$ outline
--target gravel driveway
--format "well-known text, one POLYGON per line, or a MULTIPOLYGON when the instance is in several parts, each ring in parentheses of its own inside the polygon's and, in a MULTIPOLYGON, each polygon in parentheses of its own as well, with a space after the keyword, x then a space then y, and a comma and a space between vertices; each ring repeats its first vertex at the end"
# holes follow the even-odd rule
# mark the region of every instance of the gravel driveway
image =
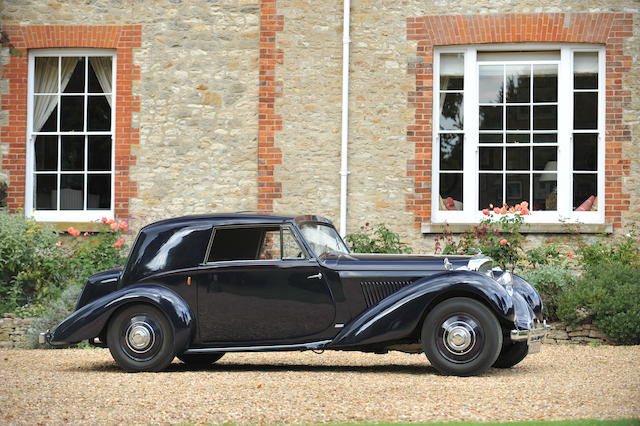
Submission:
POLYGON ((330 352, 228 354, 209 369, 194 372, 176 359, 167 372, 128 374, 118 369, 107 350, 0 350, 0 424, 70 423, 175 423, 180 422, 293 423, 348 422, 427 422, 456 420, 501 421, 535 419, 602 418, 640 418, 640 347, 586 347, 546 345, 540 353, 529 357, 521 364, 509 370, 490 369, 484 376, 467 378, 445 377, 437 374, 423 356, 394 353, 383 355, 330 352))

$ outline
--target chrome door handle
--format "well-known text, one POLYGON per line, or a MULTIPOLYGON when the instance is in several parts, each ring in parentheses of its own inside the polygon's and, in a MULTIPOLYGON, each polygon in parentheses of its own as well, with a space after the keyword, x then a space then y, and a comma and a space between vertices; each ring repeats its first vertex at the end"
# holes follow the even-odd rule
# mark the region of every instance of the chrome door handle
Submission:
POLYGON ((313 275, 307 276, 307 279, 322 279, 322 274, 320 271, 320 273, 313 275))

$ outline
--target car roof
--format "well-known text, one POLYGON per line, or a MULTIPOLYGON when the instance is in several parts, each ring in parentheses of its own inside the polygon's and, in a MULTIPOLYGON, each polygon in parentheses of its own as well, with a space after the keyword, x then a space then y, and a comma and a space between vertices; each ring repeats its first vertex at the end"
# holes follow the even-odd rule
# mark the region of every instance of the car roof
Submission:
POLYGON ((166 227, 176 226, 180 227, 189 224, 208 224, 220 226, 227 225, 246 225, 268 223, 287 223, 318 222, 333 225, 330 220, 321 216, 313 215, 268 214, 256 212, 242 211, 243 212, 201 214, 195 215, 191 215, 161 220, 148 225, 142 228, 147 232, 157 227, 168 228, 166 227))

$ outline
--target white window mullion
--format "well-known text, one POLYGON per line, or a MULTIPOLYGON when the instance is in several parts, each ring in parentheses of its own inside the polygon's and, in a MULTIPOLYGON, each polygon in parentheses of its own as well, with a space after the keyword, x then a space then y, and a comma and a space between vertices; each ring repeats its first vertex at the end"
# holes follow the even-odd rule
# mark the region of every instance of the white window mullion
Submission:
POLYGON ((463 174, 464 178, 463 189, 464 204, 463 206, 464 216, 466 220, 473 221, 477 215, 478 197, 478 178, 479 156, 478 137, 479 115, 478 92, 477 72, 476 49, 468 48, 465 52, 464 103, 464 131, 463 135, 464 141, 463 174))
POLYGON ((605 100, 606 88, 606 57, 604 49, 600 48, 598 52, 598 139, 597 150, 598 148, 597 176, 598 204, 597 202, 598 218, 598 222, 604 222, 605 216, 605 157, 606 153, 605 132, 606 122, 605 118, 606 104, 605 100))
POLYGON ((558 69, 558 168, 557 195, 557 204, 558 214, 562 217, 566 217, 570 216, 572 211, 573 187, 573 153, 572 140, 573 118, 573 88, 572 53, 571 49, 564 46, 561 50, 561 60, 558 69))

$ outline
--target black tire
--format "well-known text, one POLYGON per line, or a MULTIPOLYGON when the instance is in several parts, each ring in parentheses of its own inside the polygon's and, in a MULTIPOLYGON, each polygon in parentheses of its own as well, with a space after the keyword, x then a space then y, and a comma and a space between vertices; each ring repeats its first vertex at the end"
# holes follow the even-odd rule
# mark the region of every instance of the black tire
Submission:
POLYGON ((484 304, 469 298, 457 297, 443 301, 431 310, 425 319, 421 333, 423 350, 433 367, 443 374, 459 376, 479 375, 491 367, 498 357, 502 346, 503 335, 500 325, 495 315, 484 304))
POLYGON ((145 304, 139 304, 126 307, 117 313, 110 321, 107 334, 107 343, 113 358, 122 368, 129 372, 152 372, 164 370, 172 361, 175 356, 173 347, 174 343, 174 335, 173 328, 164 314, 155 307, 145 304))
POLYGON ((208 353, 206 354, 181 354, 177 356, 182 362, 190 366, 197 367, 205 367, 210 365, 214 363, 223 357, 224 353, 208 353))
POLYGON ((518 342, 520 343, 511 344, 503 348, 496 361, 494 362, 493 367, 500 368, 509 368, 519 363, 527 356, 528 352, 528 344, 525 342, 518 342))

